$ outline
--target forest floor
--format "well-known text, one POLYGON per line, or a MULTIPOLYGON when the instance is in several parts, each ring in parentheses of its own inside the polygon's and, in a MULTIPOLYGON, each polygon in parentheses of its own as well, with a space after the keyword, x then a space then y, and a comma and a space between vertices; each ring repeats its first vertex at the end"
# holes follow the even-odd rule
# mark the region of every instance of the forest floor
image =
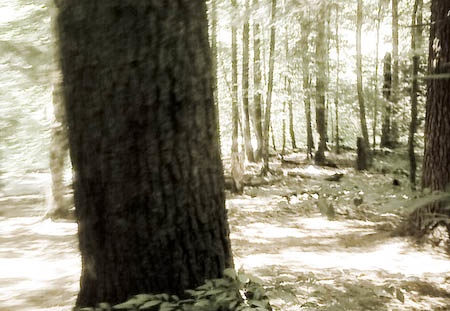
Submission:
MULTIPOLYGON (((263 180, 256 178, 259 167, 250 165, 246 168, 249 180, 253 178, 259 186, 247 187, 242 195, 228 195, 227 202, 235 266, 260 279, 267 289, 274 310, 286 311, 303 310, 355 311, 368 310, 450 310, 450 259, 443 246, 418 245, 406 238, 391 235, 404 213, 414 205, 414 194, 408 188, 405 157, 391 154, 376 160, 372 171, 356 172, 352 167, 354 154, 348 153, 332 160, 341 168, 319 168, 304 160, 305 154, 290 154, 289 159, 298 163, 285 165, 276 160, 271 166, 279 173, 263 180), (338 182, 325 180, 337 172, 344 175, 338 182), (392 185, 395 178, 400 185, 392 185)), ((76 224, 69 221, 54 222, 48 219, 42 220, 46 209, 45 194, 29 194, 12 195, 11 191, 0 197, 0 310, 71 310, 77 294, 80 271, 80 259, 77 246, 76 224)), ((439 236, 431 242, 439 244, 439 236)), ((48 175, 43 174, 43 179, 48 181, 48 175)))

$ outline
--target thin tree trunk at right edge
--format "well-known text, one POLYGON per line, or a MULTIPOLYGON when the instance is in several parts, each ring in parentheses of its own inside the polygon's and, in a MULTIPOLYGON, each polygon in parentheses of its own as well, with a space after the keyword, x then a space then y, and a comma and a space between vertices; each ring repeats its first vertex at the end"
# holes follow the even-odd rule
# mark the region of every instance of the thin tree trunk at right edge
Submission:
POLYGON ((270 171, 269 164, 269 131, 270 127, 271 107, 272 102, 273 80, 274 71, 275 45, 275 27, 276 5, 276 0, 272 0, 271 26, 270 37, 269 63, 268 82, 268 89, 267 94, 265 115, 264 122, 264 135, 263 162, 262 175, 266 175, 270 171))
MULTIPOLYGON (((251 141, 250 120, 249 111, 249 95, 248 91, 249 87, 249 25, 248 16, 243 27, 243 43, 242 78, 242 99, 243 103, 244 123, 244 134, 245 150, 248 161, 255 162, 252 144, 251 141)), ((246 0, 245 8, 248 12, 249 4, 249 0, 246 0)))
MULTIPOLYGON (((362 15, 362 0, 358 0, 357 5, 357 23, 356 46, 357 52, 356 61, 357 85, 358 101, 359 105, 360 119, 361 129, 364 141, 363 140, 364 145, 362 149, 364 152, 368 152, 369 142, 368 131, 367 127, 365 109, 364 96, 363 92, 362 69, 362 64, 361 41, 362 15)), ((368 159, 368 154, 364 156, 368 159)), ((361 169, 366 169, 365 167, 361 169)))

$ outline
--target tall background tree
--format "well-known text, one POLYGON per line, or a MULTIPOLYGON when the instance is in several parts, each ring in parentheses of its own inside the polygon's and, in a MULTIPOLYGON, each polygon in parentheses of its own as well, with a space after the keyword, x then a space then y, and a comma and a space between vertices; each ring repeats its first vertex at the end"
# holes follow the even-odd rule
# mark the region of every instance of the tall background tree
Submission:
POLYGON ((317 150, 314 157, 315 163, 319 165, 324 165, 326 162, 325 153, 327 146, 326 106, 327 76, 327 65, 328 49, 326 27, 327 23, 328 3, 325 1, 320 1, 317 23, 316 45, 315 60, 317 65, 316 82, 316 121, 317 131, 319 135, 319 141, 317 150))
POLYGON ((146 292, 162 292, 182 294, 185 289, 197 286, 207 278, 220 277, 224 268, 233 266, 229 240, 223 189, 223 173, 219 150, 213 94, 212 62, 208 39, 205 1, 188 0, 166 3, 144 1, 106 1, 69 0, 60 3, 58 18, 65 100, 69 130, 70 151, 76 176, 74 190, 82 271, 77 306, 91 306, 103 301, 114 303, 124 300, 131 295, 146 292))
POLYGON ((369 146, 369 139, 366 118, 366 110, 365 106, 363 89, 362 72, 361 34, 363 22, 363 0, 357 0, 357 14, 356 47, 356 64, 357 86, 357 90, 359 109, 361 130, 363 137, 363 141, 361 158, 358 160, 364 160, 357 163, 365 163, 358 168, 360 169, 366 169, 368 164, 367 160, 368 154, 367 154, 369 146))
POLYGON ((263 154, 263 163, 262 174, 264 175, 269 172, 269 158, 270 154, 269 141, 269 132, 271 120, 271 114, 272 98, 274 78, 275 52, 275 41, 276 27, 275 23, 277 2, 276 0, 271 0, 271 19, 270 36, 269 59, 269 66, 267 88, 267 93, 264 117, 263 130, 263 147, 264 145, 263 154))

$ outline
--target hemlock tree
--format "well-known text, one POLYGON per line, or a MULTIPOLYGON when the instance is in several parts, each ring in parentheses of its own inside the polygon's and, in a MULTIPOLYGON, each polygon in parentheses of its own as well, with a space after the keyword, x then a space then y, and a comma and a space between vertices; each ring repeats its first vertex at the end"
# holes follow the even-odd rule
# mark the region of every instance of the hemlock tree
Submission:
MULTIPOLYGON (((450 183, 450 103, 449 99, 450 87, 450 38, 450 20, 447 15, 450 10, 450 1, 444 1, 432 0, 431 5, 431 22, 429 42, 428 77, 425 128, 425 147, 423 163, 422 187, 435 191, 449 191, 450 183)), ((448 221, 449 211, 444 204, 438 200, 415 210, 408 217, 404 230, 406 234, 421 237, 441 225, 445 225, 450 233, 450 225, 448 221)))
POLYGON ((443 191, 448 190, 450 183, 450 65, 450 20, 448 16, 450 9, 450 0, 443 1, 433 0, 431 3, 431 21, 429 51, 429 74, 426 110, 425 133, 425 150, 423 164, 422 184, 424 188, 443 191))
POLYGON ((137 0, 114 0, 101 2, 86 0, 67 0, 60 3, 58 19, 65 100, 69 133, 69 142, 75 176, 74 187, 78 233, 82 262, 81 286, 76 306, 91 306, 103 301, 115 303, 125 300, 131 295, 145 292, 182 294, 185 289, 197 286, 207 278, 221 277, 224 268, 233 266, 224 200, 223 173, 219 150, 213 94, 212 64, 208 38, 205 2, 200 0, 183 0, 172 2, 137 0))

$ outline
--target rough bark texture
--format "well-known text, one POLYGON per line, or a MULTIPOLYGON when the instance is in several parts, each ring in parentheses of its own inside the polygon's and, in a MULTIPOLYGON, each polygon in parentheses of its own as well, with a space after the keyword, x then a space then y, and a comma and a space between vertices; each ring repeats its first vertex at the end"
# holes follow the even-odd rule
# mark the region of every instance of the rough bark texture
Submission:
POLYGON ((275 27, 276 5, 276 0, 272 0, 271 11, 271 27, 270 36, 269 59, 268 86, 266 102, 266 107, 264 115, 263 139, 264 143, 263 154, 263 162, 262 175, 266 175, 269 171, 269 143, 271 116, 272 95, 273 85, 273 81, 275 57, 275 27))
MULTIPOLYGON (((428 88, 426 108, 425 135, 425 148, 423 164, 422 187, 435 191, 449 191, 450 181, 450 65, 450 20, 447 15, 450 10, 450 0, 442 1, 432 0, 431 5, 431 22, 429 44, 428 75, 428 88)), ((415 210, 410 214, 404 226, 402 233, 422 237, 441 225, 445 226, 450 235, 450 225, 448 221, 450 214, 447 202, 436 201, 415 210)))
POLYGON ((430 188, 433 190, 449 190, 450 178, 450 20, 448 16, 450 9, 450 1, 441 1, 433 0, 431 6, 431 22, 429 49, 429 72, 428 89, 426 109, 425 134, 425 149, 423 167, 423 176, 422 183, 424 188, 430 188))
MULTIPOLYGON (((369 140, 367 124, 366 119, 366 114, 364 98, 363 90, 362 67, 361 39, 362 18, 363 18, 362 10, 363 0, 358 0, 357 5, 357 20, 356 43, 356 48, 357 52, 356 59, 357 88, 359 108, 360 120, 361 130, 363 137, 365 146, 369 146, 369 140)), ((363 148, 362 151, 367 151, 367 148, 363 148)), ((367 158, 367 154, 365 157, 367 158)))
POLYGON ((301 53, 302 57, 302 67, 303 97, 305 108, 307 140, 307 157, 312 159, 312 152, 314 149, 314 140, 312 132, 311 102, 311 98, 310 67, 310 58, 307 52, 309 49, 309 42, 308 38, 311 30, 310 23, 306 16, 302 16, 301 33, 301 46, 304 52, 301 53))
MULTIPOLYGON (((259 162, 262 158, 263 139, 262 118, 261 95, 262 95, 261 80, 262 80, 261 63, 261 49, 260 28, 259 24, 255 21, 253 25, 253 84, 254 94, 253 98, 254 102, 254 122, 255 133, 257 144, 255 152, 255 160, 259 162)), ((258 0, 253 0, 254 10, 258 4, 258 0)))
POLYGON ((318 24, 316 40, 316 61, 317 65, 316 88, 316 121, 317 131, 319 135, 319 141, 318 148, 313 159, 317 165, 325 165, 326 161, 325 154, 327 140, 326 125, 326 109, 325 105, 326 99, 327 77, 327 60, 326 60, 328 51, 327 42, 327 38, 325 30, 326 28, 326 23, 327 3, 323 0, 320 5, 318 17, 318 24))
MULTIPOLYGON (((252 144, 251 141, 251 135, 249 107, 249 48, 249 23, 248 19, 244 22, 243 31, 243 38, 242 45, 243 51, 242 58, 243 56, 242 65, 242 99, 243 103, 244 125, 244 132, 245 150, 248 161, 255 162, 252 144)), ((245 8, 248 12, 249 5, 248 0, 246 0, 245 8)))
POLYGON ((380 148, 387 147, 391 147, 391 87, 392 83, 391 64, 391 57, 390 53, 386 53, 383 62, 384 66, 383 67, 383 93, 384 101, 382 115, 382 127, 380 143, 380 148))
POLYGON ((91 306, 104 301, 116 303, 134 294, 145 292, 182 294, 185 289, 197 286, 207 278, 220 277, 224 268, 233 266, 225 206, 223 173, 219 149, 213 93, 212 65, 208 39, 205 2, 198 0, 182 0, 175 2, 136 0, 91 1, 87 0, 66 0, 60 4, 59 24, 64 90, 71 153, 75 175, 74 190, 82 265, 81 286, 76 306, 91 306))

